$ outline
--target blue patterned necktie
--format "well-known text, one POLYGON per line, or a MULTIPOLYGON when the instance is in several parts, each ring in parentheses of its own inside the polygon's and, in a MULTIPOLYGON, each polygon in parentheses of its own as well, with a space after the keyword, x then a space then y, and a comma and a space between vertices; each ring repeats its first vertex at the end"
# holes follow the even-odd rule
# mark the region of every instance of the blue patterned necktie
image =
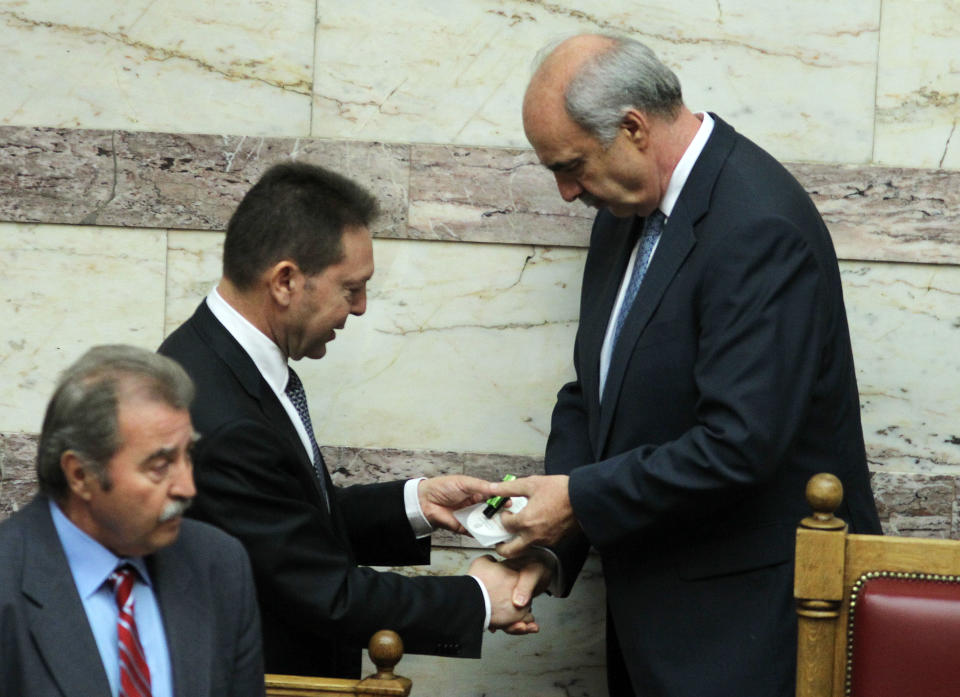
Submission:
POLYGON ((646 220, 633 268, 615 324, 612 339, 613 346, 615 346, 626 318, 638 293, 641 283, 650 264, 653 252, 660 237, 665 219, 664 214, 657 208, 646 220))
POLYGON ((325 467, 321 453, 315 438, 309 413, 305 391, 299 377, 293 368, 289 368, 289 376, 285 391, 295 408, 306 430, 312 449, 312 461, 316 476, 319 482, 321 491, 329 509, 329 504, 324 473, 321 468, 325 467))

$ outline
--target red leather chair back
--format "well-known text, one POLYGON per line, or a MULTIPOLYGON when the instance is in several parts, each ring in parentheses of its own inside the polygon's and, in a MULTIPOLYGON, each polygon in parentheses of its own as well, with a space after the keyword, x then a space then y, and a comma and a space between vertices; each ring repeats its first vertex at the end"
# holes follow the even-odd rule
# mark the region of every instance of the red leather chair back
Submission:
POLYGON ((917 578, 911 574, 891 574, 889 578, 878 574, 868 574, 857 583, 850 618, 852 632, 847 677, 850 697, 958 697, 960 693, 960 577, 917 578))

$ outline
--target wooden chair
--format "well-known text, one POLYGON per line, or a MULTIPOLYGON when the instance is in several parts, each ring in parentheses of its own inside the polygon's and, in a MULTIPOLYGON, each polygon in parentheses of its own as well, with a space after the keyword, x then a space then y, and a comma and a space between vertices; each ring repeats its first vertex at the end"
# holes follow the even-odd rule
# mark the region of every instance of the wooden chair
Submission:
POLYGON ((401 639, 394 631, 382 630, 373 635, 369 644, 369 654, 377 669, 376 673, 361 680, 267 674, 265 678, 267 697, 341 697, 348 694, 357 697, 408 697, 413 683, 407 678, 395 675, 392 671, 403 655, 403 645, 401 639))
POLYGON ((805 494, 814 514, 803 520, 797 531, 795 584, 798 618, 798 654, 797 697, 955 697, 960 694, 960 541, 848 534, 845 522, 833 516, 842 499, 842 486, 835 476, 821 473, 810 480, 805 494))

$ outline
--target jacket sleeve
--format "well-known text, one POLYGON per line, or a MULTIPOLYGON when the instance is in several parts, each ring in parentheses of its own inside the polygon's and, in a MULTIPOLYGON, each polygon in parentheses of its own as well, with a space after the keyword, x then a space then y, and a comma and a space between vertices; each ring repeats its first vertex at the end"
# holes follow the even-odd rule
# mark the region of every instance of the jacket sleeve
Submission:
MULTIPOLYGON (((400 633, 409 652, 474 657, 480 654, 483 630, 484 604, 477 582, 469 577, 409 577, 358 566, 352 550, 334 531, 330 516, 304 495, 301 482, 294 474, 296 459, 287 451, 288 446, 265 425, 250 419, 225 424, 202 438, 195 451, 198 515, 240 539, 250 556, 261 606, 306 631, 328 639, 336 635, 362 648, 376 630, 388 628, 400 633)), ((389 487, 375 487, 367 501, 369 515, 376 518, 378 506, 388 506, 382 495, 394 491, 389 487)))

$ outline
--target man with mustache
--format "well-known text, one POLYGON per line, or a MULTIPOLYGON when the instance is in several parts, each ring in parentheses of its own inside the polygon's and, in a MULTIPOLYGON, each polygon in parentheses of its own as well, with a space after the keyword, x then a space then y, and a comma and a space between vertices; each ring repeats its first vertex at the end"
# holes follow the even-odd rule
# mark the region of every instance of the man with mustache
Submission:
POLYGON ((264 693, 259 617, 249 562, 241 545, 218 529, 181 517, 195 495, 190 454, 196 437, 188 410, 194 391, 189 377, 173 360, 130 346, 102 346, 92 349, 65 371, 48 405, 39 442, 37 461, 40 495, 0 525, 0 697, 203 697, 211 695, 255 697, 264 693))

